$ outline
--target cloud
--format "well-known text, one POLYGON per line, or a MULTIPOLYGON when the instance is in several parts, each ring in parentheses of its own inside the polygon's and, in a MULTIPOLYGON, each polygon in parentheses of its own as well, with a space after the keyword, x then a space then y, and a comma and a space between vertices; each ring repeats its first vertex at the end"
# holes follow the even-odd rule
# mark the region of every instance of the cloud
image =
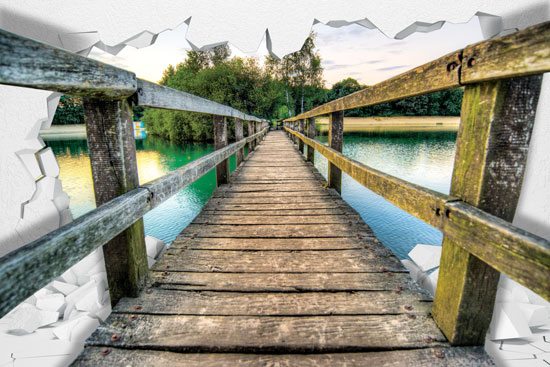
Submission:
POLYGON ((395 65, 397 66, 392 66, 380 68, 376 69, 376 71, 389 71, 399 69, 406 68, 410 66, 411 65, 395 65))

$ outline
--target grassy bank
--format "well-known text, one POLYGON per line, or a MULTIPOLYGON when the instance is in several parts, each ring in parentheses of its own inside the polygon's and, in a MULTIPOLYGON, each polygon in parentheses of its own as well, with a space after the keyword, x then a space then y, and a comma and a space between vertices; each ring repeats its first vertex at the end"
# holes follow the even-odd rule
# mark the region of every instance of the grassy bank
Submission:
MULTIPOLYGON (((458 116, 403 116, 401 117, 345 117, 344 122, 344 132, 384 132, 393 131, 397 132, 418 131, 457 131, 460 119, 458 116)), ((316 123, 318 130, 322 133, 328 133, 328 117, 316 118, 316 123)))

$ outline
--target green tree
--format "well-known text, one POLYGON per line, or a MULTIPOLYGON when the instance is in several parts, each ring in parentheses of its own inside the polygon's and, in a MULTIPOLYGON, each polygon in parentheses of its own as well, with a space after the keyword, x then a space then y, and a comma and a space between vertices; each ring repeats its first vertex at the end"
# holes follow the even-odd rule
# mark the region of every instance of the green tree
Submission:
POLYGON ((266 57, 266 68, 269 73, 282 82, 287 88, 285 95, 288 110, 301 113, 309 109, 322 102, 325 98, 323 74, 323 69, 321 63, 321 58, 315 47, 315 33, 311 32, 309 36, 300 50, 296 52, 279 59, 271 55, 266 57))
POLYGON ((52 123, 57 125, 78 124, 84 124, 84 111, 81 98, 62 95, 54 116, 52 123))

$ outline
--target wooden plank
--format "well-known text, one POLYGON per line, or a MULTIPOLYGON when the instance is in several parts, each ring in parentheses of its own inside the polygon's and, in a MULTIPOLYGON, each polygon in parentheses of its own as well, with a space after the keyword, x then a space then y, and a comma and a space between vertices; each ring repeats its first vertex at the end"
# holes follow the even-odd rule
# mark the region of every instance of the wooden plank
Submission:
MULTIPOLYGON (((471 205, 508 221, 512 221, 521 189, 529 142, 542 80, 542 76, 535 76, 488 82, 466 87, 463 100, 461 122, 457 139, 457 147, 451 187, 451 193, 471 205)), ((482 345, 491 320, 499 277, 499 273, 475 256, 467 251, 450 237, 444 237, 440 270, 434 309, 434 316, 439 326, 453 345, 482 345)), ((469 236, 461 239, 470 240, 481 233, 469 226, 476 233, 468 232, 469 236)), ((531 286, 547 287, 548 270, 542 284, 531 284, 531 286)), ((530 263, 525 263, 524 273, 531 271, 530 263)), ((507 256, 517 258, 514 253, 508 251, 507 256)), ((480 246, 487 246, 491 244, 476 242, 480 246)), ((491 257, 496 255, 493 247, 491 257)))
POLYGON ((294 131, 289 130, 290 133, 297 136, 304 141, 307 145, 312 146, 329 160, 330 162, 364 186, 383 197, 400 208, 428 223, 436 227, 441 228, 442 224, 442 213, 444 213, 444 206, 446 202, 455 200, 455 198, 427 189, 400 179, 377 170, 344 156, 340 153, 320 143, 294 131))
POLYGON ((283 195, 275 197, 238 197, 223 197, 213 198, 213 203, 223 205, 250 205, 273 204, 319 204, 323 205, 324 204, 329 205, 335 203, 335 199, 331 196, 324 195, 319 196, 294 197, 283 195))
POLYGON ((374 366, 381 367, 399 367, 415 366, 422 367, 475 366, 482 367, 495 365, 481 347, 457 348, 430 348, 380 352, 358 353, 313 354, 284 354, 280 355, 223 353, 204 354, 184 353, 178 353, 148 350, 130 350, 115 348, 87 347, 74 363, 75 366, 92 366, 97 367, 153 365, 181 367, 212 367, 231 366, 254 367, 276 366, 327 367, 339 366, 354 367, 374 366))
MULTIPOLYGON (((295 251, 300 250, 329 250, 352 249, 364 249, 365 245, 363 241, 366 237, 362 239, 355 238, 340 238, 336 239, 332 238, 233 238, 192 238, 179 236, 169 247, 174 248, 198 249, 209 250, 272 250, 286 251, 291 250, 295 251)), ((375 235, 371 235, 373 239, 375 235)))
POLYGON ((458 72, 462 50, 458 50, 392 78, 372 86, 314 108, 311 110, 288 119, 284 121, 295 121, 306 118, 328 114, 332 112, 339 111, 388 102, 460 86, 458 72))
POLYGON ((392 291, 396 293, 406 290, 420 291, 418 287, 411 279, 408 273, 397 273, 391 272, 375 273, 247 273, 191 272, 182 272, 152 271, 151 276, 152 285, 164 289, 184 290, 242 292, 296 292, 319 291, 331 292, 342 291, 392 291))
POLYGON ((375 251, 353 250, 327 251, 300 251, 296 252, 290 251, 213 251, 193 250, 179 251, 175 250, 170 250, 153 266, 156 271, 166 271, 227 272, 287 273, 298 272, 381 272, 385 271, 398 272, 404 272, 405 270, 401 263, 394 257, 380 257, 375 251))
MULTIPOLYGON (((118 197, 96 209, 76 219, 67 225, 36 240, 0 259, 0 293, 4 295, 0 300, 0 318, 38 290, 44 287, 53 279, 57 277, 97 248, 120 233, 150 210, 215 167, 217 163, 233 154, 246 140, 230 145, 223 149, 213 152, 169 173, 162 177, 118 197)), ((259 134, 265 134, 265 130, 259 134)))
POLYGON ((275 209, 269 208, 265 209, 249 208, 239 209, 242 207, 219 207, 212 206, 204 208, 203 213, 208 214, 230 215, 239 216, 259 216, 259 215, 267 217, 289 216, 298 215, 308 215, 312 216, 319 215, 347 215, 348 211, 345 207, 332 208, 334 207, 326 208, 314 208, 282 209, 275 209))
POLYGON ((268 200, 268 199, 291 198, 295 199, 302 198, 326 198, 335 199, 336 197, 331 191, 323 189, 319 186, 318 190, 305 191, 305 190, 297 192, 287 192, 283 193, 276 191, 259 191, 237 192, 222 190, 217 191, 213 194, 212 199, 255 199, 262 198, 268 200))
POLYGON ((53 91, 74 95, 81 95, 85 96, 119 98, 131 96, 137 90, 137 81, 134 73, 53 47, 0 29, 0 83, 2 84, 53 91))
POLYGON ((316 224, 298 224, 281 226, 265 224, 257 225, 216 225, 190 224, 181 235, 208 238, 224 237, 228 238, 248 238, 252 237, 273 238, 292 238, 296 237, 307 238, 316 238, 323 237, 327 238, 342 237, 355 237, 359 234, 368 230, 366 227, 356 225, 354 226, 347 224, 326 224, 321 226, 316 224))
POLYGON ((545 22, 514 33, 510 35, 485 41, 466 47, 463 52, 463 60, 461 70, 461 84, 467 84, 478 83, 484 81, 521 76, 526 76, 532 74, 541 74, 550 71, 550 22, 545 22))
POLYGON ((431 310, 430 298, 422 297, 417 293, 404 291, 398 294, 391 291, 348 292, 305 292, 301 293, 265 292, 224 292, 167 290, 155 288, 150 288, 138 298, 123 298, 112 311, 118 313, 176 315, 250 316, 320 316, 343 315, 383 315, 388 314, 429 315, 431 310))
POLYGON ((418 316, 414 319, 404 315, 334 316, 264 317, 242 316, 172 316, 138 315, 131 319, 128 315, 112 314, 106 324, 100 326, 96 332, 88 339, 87 344, 94 346, 107 346, 127 348, 161 348, 168 351, 235 352, 259 353, 264 352, 283 352, 287 353, 386 350, 398 348, 419 348, 440 346, 446 340, 428 316, 418 316))
MULTIPOLYGON (((125 100, 104 100, 84 98, 83 103, 87 136, 87 141, 90 157, 96 206, 101 206, 123 193, 133 190, 139 186, 135 141, 132 126, 132 112, 130 104, 125 100)), ((144 235, 143 219, 139 219, 125 230, 103 246, 109 291, 112 305, 116 304, 121 297, 130 296, 136 297, 145 284, 148 269, 144 235)))
POLYGON ((218 204, 213 203, 209 203, 205 206, 205 210, 226 211, 246 211, 244 210, 253 211, 285 211, 287 214, 290 210, 301 211, 312 209, 337 209, 340 207, 338 206, 345 207, 345 205, 341 203, 333 202, 335 203, 303 203, 281 204, 226 204, 222 203, 218 204))
POLYGON ((209 213, 204 215, 200 215, 192 221, 193 224, 227 225, 259 225, 263 224, 278 225, 309 224, 323 225, 328 224, 353 224, 362 223, 362 219, 358 216, 354 218, 350 218, 347 216, 336 216, 332 215, 326 216, 319 215, 315 216, 302 215, 269 217, 252 215, 239 217, 241 216, 218 214, 219 213, 211 214, 209 213))
POLYGON ((181 91, 149 82, 144 80, 138 79, 137 84, 138 89, 137 98, 137 104, 141 106, 174 110, 204 113, 221 116, 230 117, 234 117, 248 121, 260 121, 260 119, 246 114, 228 106, 200 97, 181 91))
MULTIPOLYGON (((335 111, 330 114, 328 137, 328 144, 330 148, 337 152, 342 152, 343 145, 344 115, 344 111, 335 111)), ((342 171, 329 160, 328 165, 328 186, 335 189, 339 193, 341 193, 342 177, 342 171)))
POLYGON ((230 183, 220 192, 221 194, 226 193, 254 193, 252 192, 261 193, 278 193, 282 195, 282 193, 286 192, 290 193, 295 192, 312 191, 322 189, 320 190, 325 190, 324 186, 321 182, 315 181, 303 181, 305 182, 293 183, 265 183, 267 182, 249 183, 244 182, 237 184, 230 183))

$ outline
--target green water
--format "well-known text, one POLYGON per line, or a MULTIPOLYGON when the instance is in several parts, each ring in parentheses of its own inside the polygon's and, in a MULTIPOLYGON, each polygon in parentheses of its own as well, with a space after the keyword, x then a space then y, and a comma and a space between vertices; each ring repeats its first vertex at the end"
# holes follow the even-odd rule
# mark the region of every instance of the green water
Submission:
MULTIPOLYGON (((453 162, 456 133, 442 132, 421 132, 393 133, 374 133, 346 134, 344 138, 344 154, 352 158, 385 172, 443 193, 448 193, 453 162)), ((441 244, 441 232, 398 209, 363 187, 348 176, 343 176, 343 198, 360 213, 363 218, 373 229, 379 239, 402 259, 417 243, 441 244)), ((190 223, 210 197, 215 187, 215 172, 212 171, 144 216, 146 234, 159 238, 169 243, 190 223)), ((94 208, 94 201, 90 165, 85 140, 46 141, 54 151, 59 163, 64 190, 71 196, 71 210, 75 216, 79 216, 94 208)), ((183 146, 174 145, 154 137, 136 141, 138 167, 141 184, 150 181, 212 151, 214 146, 205 144, 187 144, 183 146)), ((327 161, 316 152, 316 168, 326 176, 327 161)), ((230 159, 230 169, 235 170, 235 156, 230 159)), ((319 141, 326 142, 326 137, 319 137, 319 141)))
MULTIPOLYGON (((204 176, 178 193, 144 216, 145 234, 161 239, 167 243, 172 242, 181 231, 192 221, 209 199, 216 186, 215 171, 211 170, 204 176)), ((64 189, 71 198, 70 208, 74 216, 78 217, 95 208, 91 170, 86 140, 59 140, 55 141, 45 141, 47 146, 52 148, 60 166, 60 176, 64 189)), ((138 170, 141 184, 148 182, 184 165, 213 151, 213 145, 195 143, 182 146, 172 144, 158 138, 150 136, 145 139, 136 141, 138 170)), ((235 156, 231 156, 230 161, 230 170, 234 171, 236 164, 235 156)))

